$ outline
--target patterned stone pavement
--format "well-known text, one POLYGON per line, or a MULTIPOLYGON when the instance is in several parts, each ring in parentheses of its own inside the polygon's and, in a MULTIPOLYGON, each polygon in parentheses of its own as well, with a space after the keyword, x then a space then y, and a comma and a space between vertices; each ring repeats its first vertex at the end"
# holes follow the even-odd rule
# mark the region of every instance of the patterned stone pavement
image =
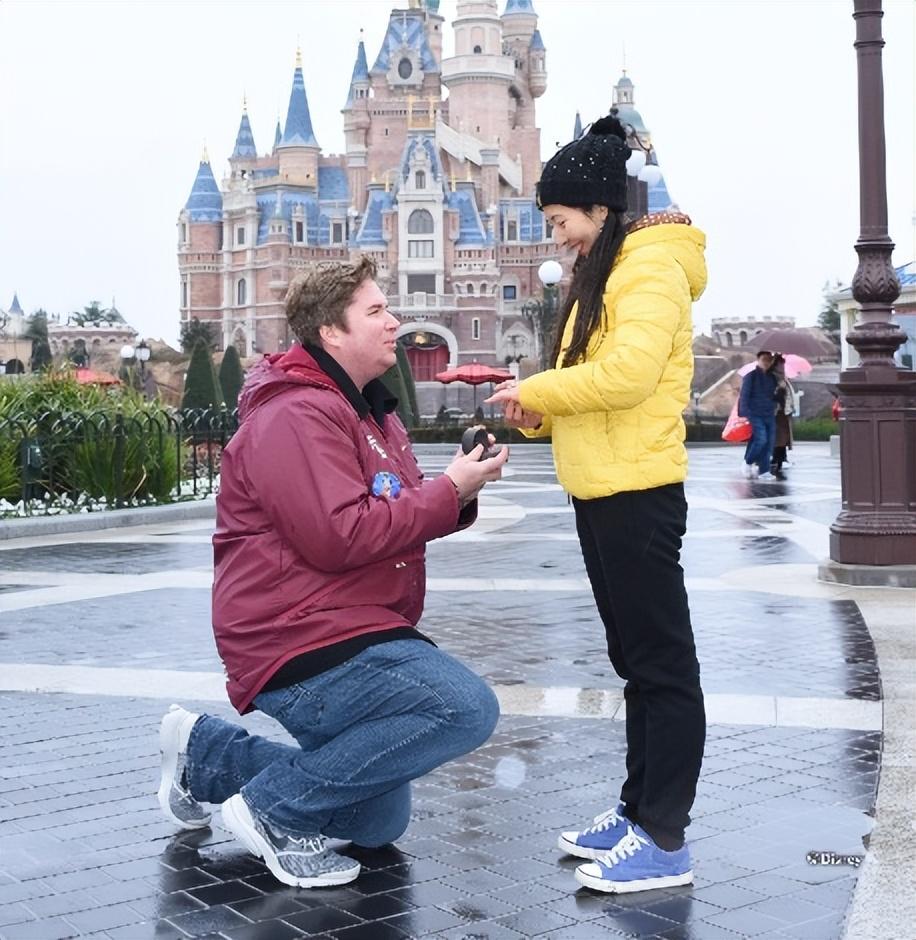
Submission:
MULTIPOLYGON (((558 855, 554 836, 610 806, 620 784, 625 746, 619 681, 610 670, 574 535, 572 512, 554 477, 547 447, 516 447, 505 479, 487 489, 476 528, 431 545, 425 631, 488 678, 500 695, 504 717, 486 746, 416 782, 414 822, 396 847, 351 853, 364 864, 364 875, 346 888, 304 891, 281 886, 219 827, 177 836, 156 806, 158 720, 176 693, 187 707, 234 718, 224 696, 209 628, 210 525, 205 521, 0 541, 0 938, 188 938, 507 938, 511 937, 830 938, 842 936, 863 848, 871 824, 881 749, 880 682, 871 638, 852 590, 815 583, 816 562, 827 552, 826 528, 839 510, 838 467, 822 444, 798 446, 785 483, 758 484, 739 479, 738 450, 722 447, 692 449, 689 530, 683 554, 711 724, 690 837, 697 875, 694 887, 611 897, 576 888, 573 860, 558 855), (843 864, 808 864, 811 852, 833 853, 843 864)), ((447 464, 450 448, 419 447, 424 469, 435 474, 447 464)), ((283 739, 283 731, 258 713, 240 720, 249 729, 283 739)))

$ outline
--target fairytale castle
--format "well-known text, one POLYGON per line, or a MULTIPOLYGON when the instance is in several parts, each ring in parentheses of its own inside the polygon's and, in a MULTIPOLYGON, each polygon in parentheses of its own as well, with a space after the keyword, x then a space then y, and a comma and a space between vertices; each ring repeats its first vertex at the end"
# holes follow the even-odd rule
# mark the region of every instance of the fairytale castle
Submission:
MULTIPOLYGON (((542 163, 535 104, 547 87, 546 52, 532 0, 507 0, 500 16, 496 0, 456 0, 453 57, 442 58, 443 21, 437 0, 410 0, 408 9, 392 9, 387 29, 371 68, 363 41, 359 42, 343 110, 346 151, 341 155, 324 155, 311 120, 301 58, 297 56, 285 125, 277 126, 270 154, 258 155, 247 112, 244 108, 227 179, 219 186, 204 154, 190 196, 178 219, 181 318, 213 322, 223 348, 234 343, 243 356, 287 349, 291 340, 282 308, 286 287, 304 261, 373 256, 412 364, 424 414, 445 402, 445 388, 431 380, 444 368, 474 361, 500 366, 510 357, 533 367, 539 352, 531 318, 524 315, 522 302, 542 291, 535 272, 543 261, 554 256, 550 228, 537 209, 534 194, 542 163)), ((632 105, 632 84, 624 75, 612 103, 633 112, 639 133, 648 135, 632 105)))

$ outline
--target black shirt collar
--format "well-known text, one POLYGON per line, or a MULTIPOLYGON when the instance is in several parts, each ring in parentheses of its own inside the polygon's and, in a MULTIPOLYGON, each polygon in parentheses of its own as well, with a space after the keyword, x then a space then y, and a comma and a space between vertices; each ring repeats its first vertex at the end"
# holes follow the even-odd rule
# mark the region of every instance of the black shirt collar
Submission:
POLYGON ((317 344, 307 344, 305 348, 315 361, 321 370, 327 374, 342 392, 362 420, 371 413, 379 427, 384 427, 385 416, 396 409, 398 401, 380 379, 372 379, 361 392, 337 360, 317 344))

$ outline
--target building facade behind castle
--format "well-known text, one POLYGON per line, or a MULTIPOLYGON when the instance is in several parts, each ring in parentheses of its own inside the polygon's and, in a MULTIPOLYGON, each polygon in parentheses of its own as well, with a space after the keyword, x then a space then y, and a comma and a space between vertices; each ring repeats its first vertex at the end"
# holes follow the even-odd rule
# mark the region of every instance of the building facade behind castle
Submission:
MULTIPOLYGON (((346 145, 343 155, 324 155, 311 120, 301 60, 297 57, 285 126, 277 125, 270 154, 259 156, 246 108, 242 116, 228 177, 218 186, 205 153, 178 224, 181 321, 197 318, 214 324, 221 347, 235 344, 243 356, 285 350, 292 341, 282 309, 288 282, 307 261, 369 255, 378 262, 379 280, 402 324, 400 329, 421 393, 421 411, 435 410, 431 383, 436 372, 472 361, 500 365, 510 357, 534 368, 539 352, 534 328, 522 312, 522 301, 541 292, 537 268, 555 253, 549 228, 535 204, 535 185, 542 167, 535 103, 547 88, 546 51, 531 0, 508 0, 500 16, 496 0, 457 0, 452 57, 442 59, 443 20, 437 0, 410 0, 409 8, 392 10, 387 29, 371 68, 360 40, 342 114, 346 145)), ((632 110, 632 86, 615 89, 615 103, 632 110)), ((661 182, 662 202, 670 202, 661 182)))

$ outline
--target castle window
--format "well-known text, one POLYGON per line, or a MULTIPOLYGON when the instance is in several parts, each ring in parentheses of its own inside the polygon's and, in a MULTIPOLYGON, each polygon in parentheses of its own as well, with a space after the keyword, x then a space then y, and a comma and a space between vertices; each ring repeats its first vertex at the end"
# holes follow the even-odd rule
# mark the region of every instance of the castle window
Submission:
POLYGON ((473 53, 476 54, 480 54, 482 53, 482 49, 480 45, 475 45, 473 48, 473 53))
POLYGON ((247 281, 242 277, 238 282, 237 287, 237 303, 239 306, 247 304, 247 281))
POLYGON ((408 241, 408 258, 434 258, 434 242, 431 240, 419 240, 416 239, 408 241))
POLYGON ((549 240, 552 239, 553 233, 553 224, 549 220, 545 219, 545 240, 549 240))
POLYGON ((472 327, 471 336, 472 340, 480 340, 481 336, 480 325, 480 318, 474 317, 476 318, 472 318, 472 327))
POLYGON ((518 225, 517 220, 509 219, 506 223, 506 240, 511 242, 518 240, 518 225))
POLYGON ((338 221, 332 222, 331 241, 332 244, 339 244, 343 242, 344 238, 344 230, 343 223, 338 221))
POLYGON ((470 296, 474 296, 474 287, 473 283, 468 282, 466 286, 466 293, 470 296))
POLYGON ((188 239, 188 231, 186 223, 181 223, 181 237, 182 243, 187 243, 188 239))
MULTIPOLYGON (((408 219, 408 234, 432 234, 434 231, 434 221, 430 211, 423 209, 417 209, 412 212, 408 219)), ((419 176, 422 171, 417 171, 419 176)))
POLYGON ((480 285, 480 287, 479 292, 481 296, 485 296, 487 293, 487 285, 484 283, 480 285))
POLYGON ((185 277, 181 282, 181 307, 188 307, 188 283, 185 277))
POLYGON ((389 130, 386 126, 386 128, 384 128, 384 136, 389 136, 389 130))
POLYGON ((516 285, 506 284, 502 288, 502 294, 503 300, 517 300, 517 289, 516 285))
POLYGON ((245 246, 245 229, 242 225, 236 228, 236 246, 245 246))
POLYGON ((415 185, 417 189, 426 189, 426 175, 424 171, 418 170, 415 175, 415 185))
POLYGON ((409 79, 413 71, 413 66, 408 58, 404 57, 398 62, 398 75, 403 80, 409 79))
POLYGON ((295 225, 294 234, 296 243, 303 243, 305 239, 304 238, 304 223, 301 221, 296 221, 295 225))

